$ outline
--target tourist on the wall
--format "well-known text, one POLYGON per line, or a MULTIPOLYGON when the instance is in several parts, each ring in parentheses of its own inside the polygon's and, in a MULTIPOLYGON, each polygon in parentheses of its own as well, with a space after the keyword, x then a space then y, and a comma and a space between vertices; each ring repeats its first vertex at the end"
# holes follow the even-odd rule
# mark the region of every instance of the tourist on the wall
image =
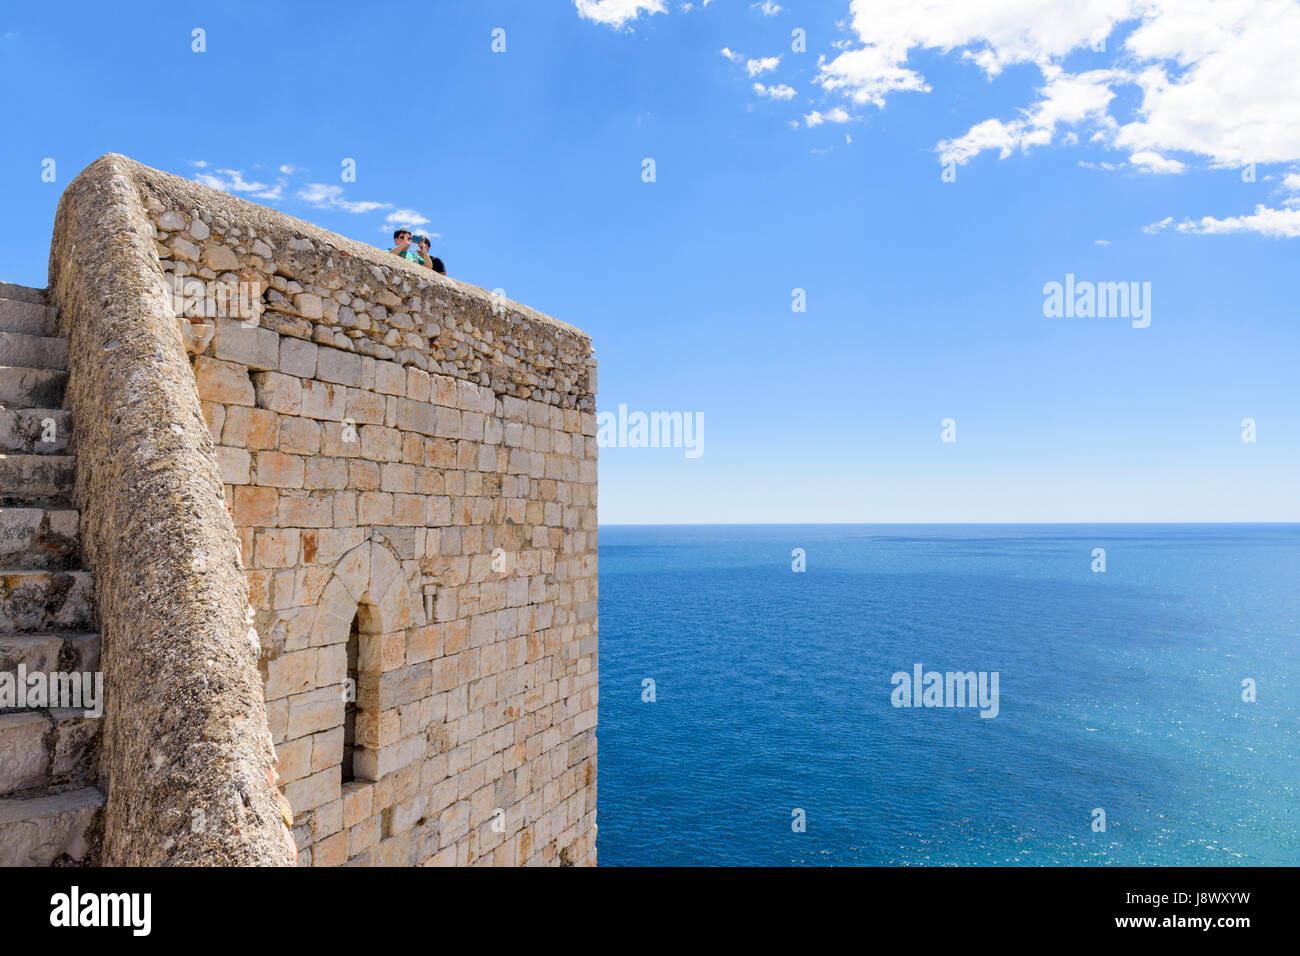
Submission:
POLYGON ((408 260, 429 268, 445 276, 445 266, 440 258, 431 256, 431 242, 428 237, 421 235, 413 235, 410 230, 400 229, 394 232, 395 246, 389 251, 408 260))
POLYGON ((394 232, 395 247, 389 251, 409 260, 420 264, 424 264, 418 252, 412 248, 412 234, 410 230, 399 229, 394 232))
POLYGON ((420 264, 427 267, 431 267, 430 255, 431 241, 427 236, 421 235, 415 235, 412 240, 416 247, 420 264))

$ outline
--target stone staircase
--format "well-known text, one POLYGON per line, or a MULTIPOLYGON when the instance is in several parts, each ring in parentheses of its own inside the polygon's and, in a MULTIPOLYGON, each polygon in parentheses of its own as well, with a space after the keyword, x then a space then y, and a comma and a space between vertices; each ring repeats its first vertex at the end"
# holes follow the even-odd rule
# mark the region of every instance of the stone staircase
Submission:
POLYGON ((94 626, 92 575, 80 566, 79 515, 72 502, 75 459, 69 412, 62 408, 67 375, 67 341, 60 336, 56 310, 46 305, 42 291, 0 282, 0 866, 68 865, 89 863, 92 827, 105 800, 95 785, 101 720, 85 716, 84 710, 53 707, 17 707, 4 694, 15 685, 21 665, 26 674, 93 673, 99 670, 99 639, 94 626))

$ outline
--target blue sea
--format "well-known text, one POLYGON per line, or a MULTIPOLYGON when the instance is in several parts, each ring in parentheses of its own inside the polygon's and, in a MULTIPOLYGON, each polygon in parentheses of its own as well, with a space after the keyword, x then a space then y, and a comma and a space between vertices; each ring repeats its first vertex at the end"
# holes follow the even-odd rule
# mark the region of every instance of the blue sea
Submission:
POLYGON ((1125 525, 601 526, 600 534, 599 862, 603 865, 1300 865, 1300 525, 1125 525), (999 673, 998 716, 984 719, 976 707, 894 707, 892 674, 924 671, 999 673), (792 571, 794 549, 803 549, 806 571, 792 571), (1097 548, 1104 549, 1105 571, 1093 571, 1097 548), (1254 681, 1256 700, 1243 701, 1246 680, 1254 681))

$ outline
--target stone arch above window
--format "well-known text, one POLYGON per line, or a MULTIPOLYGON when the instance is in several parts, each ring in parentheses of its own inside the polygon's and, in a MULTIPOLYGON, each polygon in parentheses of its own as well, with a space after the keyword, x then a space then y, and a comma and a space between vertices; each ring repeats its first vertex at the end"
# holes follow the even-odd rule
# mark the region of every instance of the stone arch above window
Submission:
POLYGON ((313 645, 349 645, 347 678, 354 680, 355 707, 350 710, 345 695, 340 695, 337 725, 343 728, 338 760, 343 783, 379 780, 382 774, 382 728, 397 717, 382 710, 377 689, 383 673, 404 666, 407 630, 424 623, 423 605, 413 597, 397 556, 384 544, 367 540, 341 557, 318 602, 312 636, 313 645))
POLYGON ((335 638, 321 643, 340 643, 346 639, 359 605, 368 604, 375 619, 371 629, 373 633, 389 633, 425 623, 422 603, 414 599, 398 558, 386 544, 367 540, 342 556, 336 565, 334 575, 322 593, 318 603, 315 629, 335 638))

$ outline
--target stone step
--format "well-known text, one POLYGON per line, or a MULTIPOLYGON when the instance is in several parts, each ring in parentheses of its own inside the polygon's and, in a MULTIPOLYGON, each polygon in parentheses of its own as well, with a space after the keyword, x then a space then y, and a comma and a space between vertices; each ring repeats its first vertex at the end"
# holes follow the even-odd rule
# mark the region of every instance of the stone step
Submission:
POLYGON ((85 787, 95 782, 102 721, 102 681, 94 689, 94 696, 82 708, 52 708, 0 714, 0 795, 9 795, 39 788, 85 787), (90 716, 97 711, 100 716, 90 716))
POLYGON ((0 408, 0 451, 33 454, 57 454, 65 452, 68 448, 71 437, 71 412, 65 409, 19 408, 0 408))
POLYGON ((21 666, 26 673, 43 672, 83 673, 99 671, 100 644, 99 635, 94 633, 46 631, 34 633, 0 633, 0 673, 16 674, 21 666))
POLYGON ((68 375, 67 371, 19 367, 0 366, 0 407, 13 408, 61 408, 68 375))
POLYGON ((80 788, 92 785, 96 782, 101 729, 103 725, 103 685, 101 677, 93 698, 83 698, 87 707, 77 708, 50 708, 48 713, 53 729, 52 737, 47 739, 51 742, 51 763, 49 771, 49 785, 58 788, 72 787, 80 788), (99 716, 91 716, 88 711, 97 712, 99 716), (96 706, 91 708, 92 701, 96 706))
POLYGON ((57 336, 60 331, 57 310, 40 302, 26 301, 7 296, 0 299, 0 330, 18 333, 41 336, 57 336))
POLYGON ((45 304, 47 300, 45 290, 28 287, 4 282, 0 282, 0 298, 39 304, 45 304))
POLYGON ((75 477, 75 455, 29 455, 0 453, 0 507, 44 506, 69 503, 75 477))
POLYGON ((59 571, 13 570, 0 572, 0 631, 7 634, 24 633, 54 629, 88 631, 94 629, 93 593, 93 578, 89 571, 59 571))
POLYGON ((0 799, 0 866, 48 866, 56 862, 84 863, 90 851, 88 832, 104 804, 104 797, 96 787, 85 788, 27 799, 11 797, 0 799))
POLYGON ((48 785, 50 764, 46 736, 51 729, 51 720, 40 712, 0 713, 0 796, 15 792, 48 785))
POLYGON ((79 562, 79 513, 76 509, 36 508, 0 508, 0 567, 22 570, 60 570, 77 568, 79 562))
POLYGON ((0 331, 0 365, 15 367, 26 367, 67 371, 67 340, 60 337, 40 336, 9 331, 0 331))

